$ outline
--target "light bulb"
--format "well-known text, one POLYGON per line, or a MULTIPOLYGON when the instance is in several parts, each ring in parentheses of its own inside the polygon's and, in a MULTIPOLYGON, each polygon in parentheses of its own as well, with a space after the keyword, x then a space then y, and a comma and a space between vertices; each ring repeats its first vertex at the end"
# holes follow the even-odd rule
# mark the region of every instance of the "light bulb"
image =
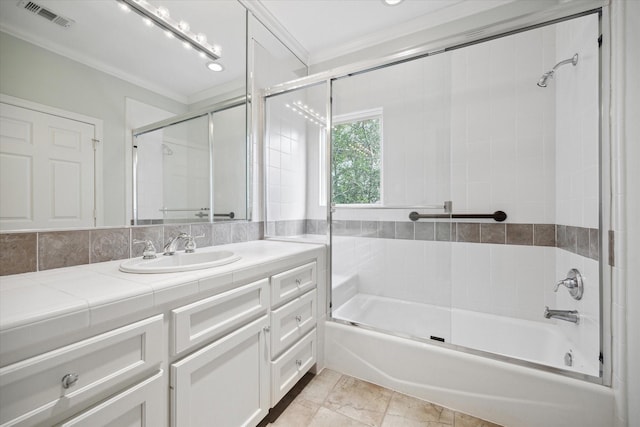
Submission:
POLYGON ((128 12, 130 11, 130 9, 128 5, 124 3, 119 3, 119 6, 123 11, 128 12))
POLYGON ((185 42, 183 42, 183 44, 184 48, 188 50, 192 48, 193 47, 189 44, 191 43, 185 42))
POLYGON ((195 38, 200 43, 206 43, 207 39, 207 37, 206 35, 202 33, 198 33, 195 38))
POLYGON ((170 15, 169 11, 166 7, 162 6, 161 6, 157 8, 156 14, 159 16, 163 18, 168 18, 170 15))
POLYGON ((143 20, 144 24, 148 26, 152 26, 153 24, 154 23, 150 20, 152 19, 147 18, 143 18, 143 20))
POLYGON ((170 31, 166 30, 165 33, 166 37, 172 39, 170 38, 174 38, 174 34, 170 31))
POLYGON ((182 20, 178 23, 178 27, 182 32, 186 32, 189 31, 190 27, 190 26, 186 21, 182 20))
POLYGON ((206 64, 207 68, 212 71, 218 72, 223 70, 224 68, 221 64, 213 62, 208 62, 210 63, 206 64))

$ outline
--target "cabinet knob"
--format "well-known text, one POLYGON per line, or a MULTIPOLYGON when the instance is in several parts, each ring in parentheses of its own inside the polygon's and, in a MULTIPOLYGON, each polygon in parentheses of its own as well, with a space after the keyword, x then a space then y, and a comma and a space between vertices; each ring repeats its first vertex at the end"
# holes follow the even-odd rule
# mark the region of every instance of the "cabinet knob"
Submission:
POLYGON ((295 318, 295 319, 298 323, 302 321, 302 317, 301 315, 297 315, 295 318))
POLYGON ((299 367, 303 366, 302 365, 302 361, 301 359, 297 359, 296 361, 296 365, 299 367))
POLYGON ((268 333, 269 331, 270 333, 270 326, 266 326, 263 328, 264 332, 268 333))
POLYGON ((76 373, 71 373, 64 375, 61 381, 63 389, 67 389, 75 385, 79 378, 79 375, 76 373))
POLYGON ((300 286, 302 282, 302 280, 300 279, 295 279, 295 281, 296 285, 300 286))

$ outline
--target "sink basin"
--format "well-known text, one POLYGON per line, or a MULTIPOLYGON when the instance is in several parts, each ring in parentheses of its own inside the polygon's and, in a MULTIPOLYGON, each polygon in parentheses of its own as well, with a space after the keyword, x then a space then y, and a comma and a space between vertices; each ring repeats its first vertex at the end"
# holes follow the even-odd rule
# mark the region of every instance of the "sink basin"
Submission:
POLYGON ((146 260, 141 258, 130 259, 125 261, 120 264, 120 271, 131 273, 164 273, 190 271, 204 269, 229 264, 242 258, 230 251, 221 250, 219 251, 187 253, 181 252, 169 256, 159 255, 154 259, 150 259, 146 260))

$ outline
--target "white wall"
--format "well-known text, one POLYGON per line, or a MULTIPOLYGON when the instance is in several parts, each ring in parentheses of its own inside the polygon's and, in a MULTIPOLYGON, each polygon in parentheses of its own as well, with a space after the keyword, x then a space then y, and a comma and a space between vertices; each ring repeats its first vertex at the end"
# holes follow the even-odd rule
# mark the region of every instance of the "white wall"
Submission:
POLYGON ((613 388, 616 398, 616 413, 615 426, 640 426, 640 365, 637 360, 640 355, 640 335, 637 330, 640 323, 640 288, 636 282, 640 274, 640 224, 637 217, 640 210, 640 193, 637 186, 640 181, 640 120, 640 85, 637 77, 640 73, 640 50, 637 45, 640 38, 640 2, 628 0, 613 0, 611 8, 611 29, 612 33, 611 72, 612 101, 611 110, 611 154, 613 167, 612 176, 613 207, 612 220, 615 239, 616 263, 612 273, 613 294, 612 298, 613 388))

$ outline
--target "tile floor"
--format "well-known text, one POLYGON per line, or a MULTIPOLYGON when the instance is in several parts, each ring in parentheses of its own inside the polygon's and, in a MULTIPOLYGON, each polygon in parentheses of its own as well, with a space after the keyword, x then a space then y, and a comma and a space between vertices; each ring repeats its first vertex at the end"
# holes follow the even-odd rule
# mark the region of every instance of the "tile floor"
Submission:
POLYGON ((318 375, 307 374, 271 412, 259 427, 418 427, 501 427, 495 424, 381 387, 358 379, 325 369, 318 375))

